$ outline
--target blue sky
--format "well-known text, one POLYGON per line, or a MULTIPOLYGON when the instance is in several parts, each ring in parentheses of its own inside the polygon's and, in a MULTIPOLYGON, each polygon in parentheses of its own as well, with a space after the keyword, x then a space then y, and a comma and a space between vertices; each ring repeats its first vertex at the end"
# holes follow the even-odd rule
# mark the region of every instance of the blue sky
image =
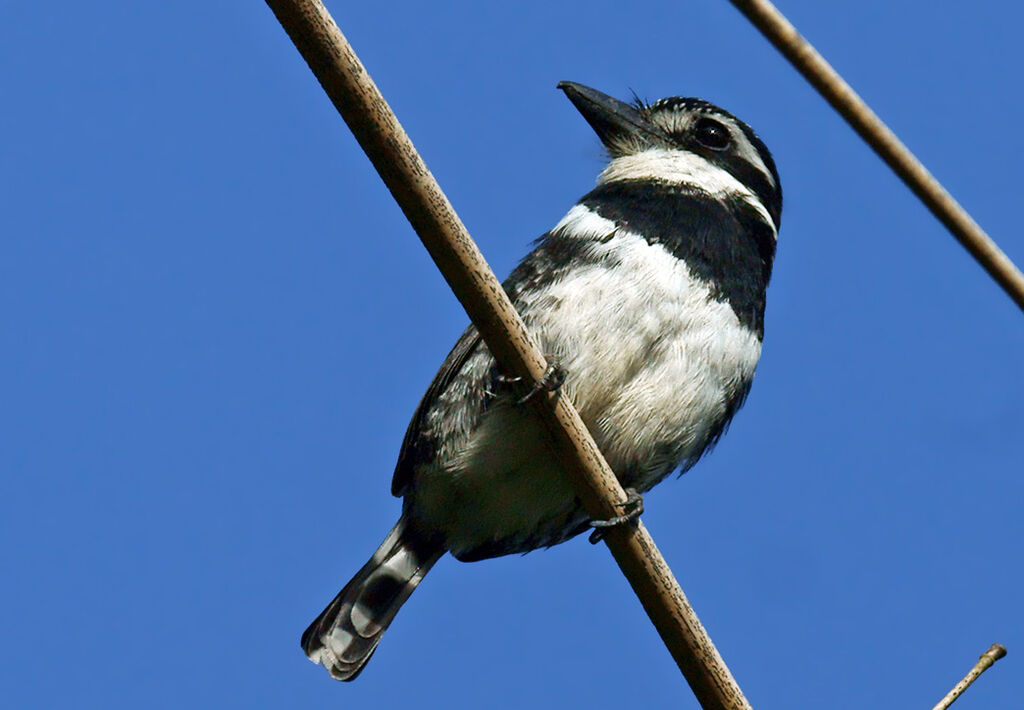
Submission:
MULTIPOLYGON (((299 633, 377 546, 400 512, 389 479, 408 418, 466 318, 376 175, 266 6, 259 2, 75 3, 60 1, 1 7, 0 216, 0 684, 8 707, 74 708, 289 707, 697 707, 607 551, 578 539, 550 551, 471 564, 442 559, 400 614, 364 674, 352 685, 332 682, 299 651, 299 633)), ((755 708, 931 707, 993 641, 1011 652, 956 704, 961 710, 1013 706, 1024 693, 1022 402, 1024 316, 876 158, 726 1, 667 3, 328 3, 500 278, 591 185, 601 165, 600 143, 554 84, 568 78, 620 96, 701 95, 754 125, 776 156, 786 196, 762 362, 749 401, 718 449, 692 472, 649 493, 644 519, 755 708)), ((1020 11, 1003 3, 864 2, 839 6, 795 0, 779 5, 1018 263, 1024 263, 1019 213, 1022 130, 1020 11)))

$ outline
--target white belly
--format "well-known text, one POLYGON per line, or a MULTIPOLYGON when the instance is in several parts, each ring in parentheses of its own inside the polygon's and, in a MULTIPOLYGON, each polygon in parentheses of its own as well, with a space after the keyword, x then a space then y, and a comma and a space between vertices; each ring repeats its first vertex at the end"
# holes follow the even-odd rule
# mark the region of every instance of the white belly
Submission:
MULTIPOLYGON (((528 326, 537 335, 548 358, 558 362, 568 374, 562 392, 571 398, 618 478, 643 492, 685 461, 700 455, 710 434, 727 413, 731 397, 750 383, 761 351, 760 339, 740 322, 729 305, 713 299, 709 286, 692 277, 685 265, 657 244, 651 245, 639 236, 622 231, 594 248, 613 250, 619 263, 611 269, 605 261, 582 267, 572 277, 521 297, 517 305, 528 326)), ((582 519, 569 483, 543 443, 543 435, 527 410, 499 400, 486 412, 464 448, 439 459, 417 475, 415 508, 419 517, 447 534, 449 547, 455 554, 490 542, 507 541, 509 553, 553 542, 569 523, 582 519)))

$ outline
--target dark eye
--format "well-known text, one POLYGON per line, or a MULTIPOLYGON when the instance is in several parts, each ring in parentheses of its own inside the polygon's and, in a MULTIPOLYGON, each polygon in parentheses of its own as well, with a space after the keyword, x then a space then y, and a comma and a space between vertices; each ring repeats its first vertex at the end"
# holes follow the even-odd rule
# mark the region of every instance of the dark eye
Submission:
POLYGON ((729 145, 731 137, 728 129, 720 123, 710 118, 701 118, 697 123, 695 129, 695 136, 698 143, 710 149, 718 151, 725 149, 729 145))

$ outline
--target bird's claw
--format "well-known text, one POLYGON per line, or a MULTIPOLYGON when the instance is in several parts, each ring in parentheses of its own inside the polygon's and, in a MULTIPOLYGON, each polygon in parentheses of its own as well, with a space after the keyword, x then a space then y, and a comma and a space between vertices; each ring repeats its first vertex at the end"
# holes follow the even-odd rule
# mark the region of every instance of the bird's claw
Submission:
POLYGON ((530 391, 516 402, 517 405, 522 405, 528 402, 541 392, 554 392, 559 390, 566 378, 566 372, 556 363, 549 363, 543 376, 538 380, 534 384, 530 391))
POLYGON ((596 544, 604 538, 608 528, 626 524, 635 524, 644 510, 643 498, 634 488, 630 487, 625 489, 627 500, 617 505, 623 509, 623 514, 604 520, 591 520, 589 524, 594 529, 589 538, 590 544, 596 544))

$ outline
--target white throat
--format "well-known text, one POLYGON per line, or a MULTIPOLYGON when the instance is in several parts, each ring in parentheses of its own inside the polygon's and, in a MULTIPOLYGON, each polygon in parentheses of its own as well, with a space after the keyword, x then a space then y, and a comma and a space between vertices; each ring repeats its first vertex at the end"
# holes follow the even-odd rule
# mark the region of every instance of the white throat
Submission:
POLYGON ((598 185, 617 181, 652 180, 665 183, 690 185, 706 192, 715 197, 738 197, 756 209, 775 233, 774 223, 767 209, 754 193, 727 171, 711 163, 702 156, 687 151, 652 148, 641 152, 613 159, 598 177, 598 185))

